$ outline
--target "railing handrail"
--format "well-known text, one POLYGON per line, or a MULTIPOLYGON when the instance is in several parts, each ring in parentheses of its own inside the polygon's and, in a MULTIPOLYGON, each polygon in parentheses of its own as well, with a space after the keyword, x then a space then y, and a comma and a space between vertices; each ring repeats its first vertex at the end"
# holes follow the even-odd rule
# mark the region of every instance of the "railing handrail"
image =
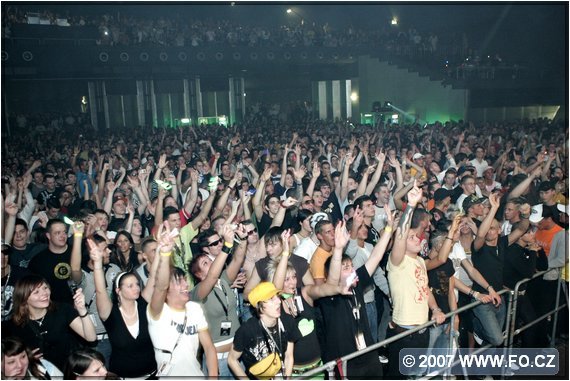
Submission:
MULTIPOLYGON (((324 370, 331 369, 339 362, 346 364, 346 362, 363 354, 370 352, 393 342, 400 340, 400 339, 430 327, 436 323, 433 319, 414 328, 398 334, 390 338, 374 344, 366 348, 362 349, 328 362, 317 368, 310 370, 296 378, 302 378, 311 376, 324 370)), ((475 307, 482 303, 481 301, 477 300, 458 309, 451 311, 445 315, 445 319, 449 318, 467 310, 475 307)), ((498 291, 498 296, 509 292, 508 288, 498 291)))

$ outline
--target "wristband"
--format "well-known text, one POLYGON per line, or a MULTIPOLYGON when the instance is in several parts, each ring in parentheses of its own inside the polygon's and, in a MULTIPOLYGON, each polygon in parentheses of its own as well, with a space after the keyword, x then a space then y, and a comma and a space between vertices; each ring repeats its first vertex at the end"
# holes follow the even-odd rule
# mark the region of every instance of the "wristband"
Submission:
POLYGON ((444 239, 449 240, 452 242, 453 242, 455 241, 451 238, 447 237, 444 239))
POLYGON ((394 230, 393 229, 391 226, 386 226, 384 229, 385 232, 390 233, 394 230))
POLYGON ((531 215, 525 214, 520 214, 520 217, 523 219, 528 219, 530 216, 531 215))
POLYGON ((83 233, 74 233, 73 236, 76 237, 83 237, 83 233))
POLYGON ((289 255, 291 255, 289 251, 283 251, 282 254, 283 257, 287 257, 287 258, 291 256, 289 255))
POLYGON ((224 242, 224 247, 226 247, 230 249, 233 248, 234 244, 233 242, 224 242))
POLYGON ((490 285, 485 289, 488 291, 490 290, 488 289, 493 289, 494 290, 493 286, 491 285, 490 285))
POLYGON ((432 308, 432 313, 441 312, 443 311, 439 308, 437 307, 433 309, 432 308))
POLYGON ((221 250, 223 252, 227 254, 231 254, 233 251, 233 247, 234 246, 230 247, 224 245, 221 250))
POLYGON ((165 257, 170 257, 172 253, 171 251, 167 252, 160 252, 160 256, 165 257))
POLYGON ((102 270, 103 269, 102 265, 101 267, 94 266, 94 270, 102 270))
POLYGON ((474 293, 473 289, 470 289, 468 295, 471 297, 473 297, 474 293))
POLYGON ((85 314, 81 315, 79 315, 80 318, 84 318, 88 316, 88 311, 86 311, 85 314))

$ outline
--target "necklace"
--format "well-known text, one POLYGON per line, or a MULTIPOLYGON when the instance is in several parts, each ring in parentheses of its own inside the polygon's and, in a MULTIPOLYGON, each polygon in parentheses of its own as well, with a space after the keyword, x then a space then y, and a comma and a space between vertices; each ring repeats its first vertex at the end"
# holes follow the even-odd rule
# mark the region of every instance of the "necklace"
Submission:
POLYGON ((126 318, 130 319, 135 318, 138 312, 137 306, 135 303, 135 309, 133 313, 129 315, 130 314, 127 314, 125 310, 121 307, 120 306, 120 310, 123 316, 126 318))
POLYGON ((35 322, 41 327, 44 321, 44 320, 47 315, 47 312, 41 319, 33 320, 35 322))

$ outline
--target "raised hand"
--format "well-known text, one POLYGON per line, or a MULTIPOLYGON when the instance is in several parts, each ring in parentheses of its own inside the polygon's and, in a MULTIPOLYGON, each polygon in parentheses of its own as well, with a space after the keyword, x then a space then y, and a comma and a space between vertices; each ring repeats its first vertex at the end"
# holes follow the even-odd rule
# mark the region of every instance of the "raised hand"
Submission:
POLYGON ((422 192, 418 185, 418 181, 414 179, 414 184, 413 188, 409 191, 408 192, 407 197, 408 195, 408 204, 413 207, 417 206, 417 204, 421 201, 422 197, 422 192))
POLYGON ((161 252, 168 253, 166 252, 171 252, 175 245, 175 239, 179 234, 178 229, 171 230, 170 225, 168 221, 164 221, 162 225, 160 225, 158 233, 158 246, 161 252))
POLYGON ((346 230, 344 221, 339 221, 335 228, 335 248, 344 248, 348 244, 350 237, 349 232, 346 230))

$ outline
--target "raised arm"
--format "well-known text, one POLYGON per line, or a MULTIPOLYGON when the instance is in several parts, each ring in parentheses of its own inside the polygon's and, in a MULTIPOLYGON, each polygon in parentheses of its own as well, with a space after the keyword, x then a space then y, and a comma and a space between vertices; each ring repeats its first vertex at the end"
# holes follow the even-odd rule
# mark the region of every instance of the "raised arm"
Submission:
POLYGON ((406 252, 406 246, 410 229, 411 221, 414 209, 415 209, 422 196, 422 192, 417 184, 417 180, 413 180, 412 187, 407 194, 408 196, 408 203, 400 220, 399 226, 396 232, 396 237, 391 254, 389 258, 390 262, 398 267, 403 260, 406 252))
POLYGON ((384 154, 380 148, 376 156, 377 161, 378 161, 376 169, 372 178, 366 188, 365 193, 367 195, 371 195, 377 184, 380 179, 384 165, 386 157, 385 152, 384 154))
POLYGON ((252 201, 255 215, 258 221, 261 220, 263 213, 263 198, 265 191, 265 185, 267 181, 270 181, 271 169, 267 168, 262 174, 259 180, 259 185, 258 183, 257 190, 252 201))
MULTIPOLYGON (((221 252, 217 256, 211 265, 204 279, 200 283, 197 295, 198 301, 203 301, 212 291, 220 277, 228 256, 232 254, 234 247, 234 232, 228 224, 222 225, 222 235, 225 241, 221 252)), ((231 278, 230 281, 234 281, 231 278)))
POLYGON ((388 204, 385 204, 384 207, 387 212, 387 223, 378 242, 374 247, 368 259, 365 264, 366 269, 371 277, 376 270, 385 253, 393 233, 393 227, 397 222, 393 214, 395 212, 390 212, 388 204))
POLYGON ((332 255, 328 273, 326 283, 334 286, 338 286, 340 281, 341 268, 341 264, 343 252, 349 241, 350 237, 349 233, 346 229, 344 221, 339 221, 335 228, 335 246, 332 255))
POLYGON ((175 245, 174 240, 178 233, 177 231, 171 231, 168 221, 159 227, 158 235, 159 239, 158 249, 160 255, 154 260, 159 262, 157 267, 155 285, 148 308, 150 313, 151 317, 155 319, 159 317, 166 301, 166 297, 170 281, 170 266, 172 250, 175 245))
POLYGON ((97 310, 102 321, 106 321, 110 314, 112 309, 112 302, 106 288, 105 276, 103 266, 103 258, 104 254, 102 249, 90 238, 86 240, 89 251, 89 255, 92 261, 93 261, 94 269, 93 273, 96 292, 96 304, 97 310))
POLYGON ((83 222, 77 221, 72 225, 73 235, 73 241, 71 254, 70 261, 71 273, 71 277, 76 283, 80 283, 82 279, 81 261, 82 255, 82 240, 84 232, 84 227, 83 222))
POLYGON ((453 220, 451 226, 443 243, 436 257, 434 258, 430 258, 425 260, 426 268, 428 271, 436 268, 442 265, 447 261, 448 257, 452 250, 453 244, 459 240, 459 226, 461 221, 462 215, 458 213, 453 220))
POLYGON ((537 177, 542 173, 542 169, 540 166, 536 168, 528 175, 528 177, 515 187, 509 194, 507 201, 514 198, 521 196, 534 180, 537 177))
POLYGON ((485 237, 491 226, 500 204, 499 205, 500 195, 497 193, 493 193, 489 196, 489 200, 491 204, 490 210, 488 214, 481 224, 477 232, 473 245, 476 251, 478 251, 484 245, 485 241, 485 237))

